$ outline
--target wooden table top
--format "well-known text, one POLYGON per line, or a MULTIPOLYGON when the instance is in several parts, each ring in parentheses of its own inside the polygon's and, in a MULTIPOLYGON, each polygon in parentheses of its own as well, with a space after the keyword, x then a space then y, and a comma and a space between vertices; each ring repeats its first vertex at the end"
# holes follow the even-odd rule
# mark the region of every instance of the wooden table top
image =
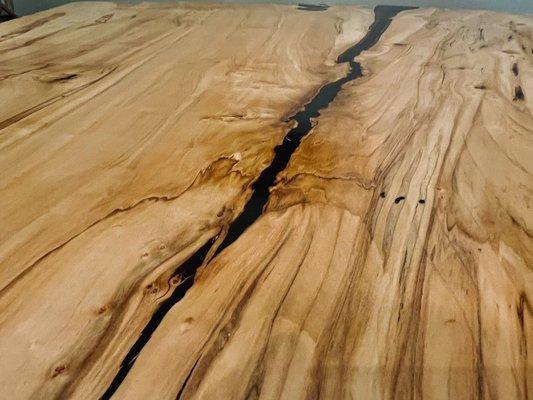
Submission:
POLYGON ((0 24, 0 398, 233 399, 525 399, 533 397, 533 16, 462 10, 367 8, 344 6, 314 8, 283 5, 145 4, 132 6, 90 2, 67 5, 0 24))

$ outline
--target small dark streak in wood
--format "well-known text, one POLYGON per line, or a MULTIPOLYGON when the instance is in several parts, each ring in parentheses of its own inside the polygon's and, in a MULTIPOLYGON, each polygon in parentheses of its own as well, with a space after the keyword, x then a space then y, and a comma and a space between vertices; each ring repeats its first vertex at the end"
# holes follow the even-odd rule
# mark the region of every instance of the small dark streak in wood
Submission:
POLYGON ((514 101, 522 101, 525 99, 525 95, 521 87, 522 86, 516 86, 515 89, 514 101))
POLYGON ((399 204, 401 201, 405 200, 405 196, 399 196, 395 198, 394 202, 395 204, 399 204))
POLYGON ((514 75, 517 76, 519 75, 519 70, 518 63, 515 62, 512 66, 512 68, 511 68, 514 75))
POLYGON ((75 73, 71 73, 53 79, 46 82, 50 83, 63 82, 71 80, 79 76, 75 73))
POLYGON ((51 376, 53 378, 54 378, 66 371, 67 367, 67 366, 63 364, 56 367, 55 368, 51 376))
POLYGON ((521 292, 519 297, 519 301, 518 305, 516 309, 518 319, 521 331, 523 332, 524 330, 524 307, 526 299, 525 297, 525 293, 521 292))
POLYGON ((509 216, 511 220, 512 224, 524 232, 528 237, 533 239, 533 235, 521 224, 511 215, 509 215, 509 216))

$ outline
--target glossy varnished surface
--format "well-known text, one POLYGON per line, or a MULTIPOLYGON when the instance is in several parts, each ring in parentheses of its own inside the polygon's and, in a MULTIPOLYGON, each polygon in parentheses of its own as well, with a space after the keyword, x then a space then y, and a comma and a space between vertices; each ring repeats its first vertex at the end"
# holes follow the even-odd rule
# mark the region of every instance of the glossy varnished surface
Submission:
POLYGON ((261 217, 213 258, 227 231, 253 192, 252 184, 274 158, 274 148, 295 123, 289 119, 325 85, 349 74, 348 65, 334 63, 341 53, 362 39, 375 18, 372 10, 353 7, 333 7, 323 11, 303 11, 290 6, 145 5, 130 7, 97 2, 66 6, 0 25, 0 167, 2 171, 0 190, 0 350, 0 398, 93 398, 114 394, 115 398, 455 398, 525 398, 533 396, 533 253, 533 175, 533 18, 484 12, 417 10, 400 12, 375 46, 358 57, 365 76, 346 83, 329 106, 313 119, 316 125, 303 139, 280 174, 261 217), (203 245, 209 262, 200 269, 191 288, 175 301, 136 353, 116 387, 109 391, 123 361, 158 308, 176 290, 193 282, 179 271, 203 245))

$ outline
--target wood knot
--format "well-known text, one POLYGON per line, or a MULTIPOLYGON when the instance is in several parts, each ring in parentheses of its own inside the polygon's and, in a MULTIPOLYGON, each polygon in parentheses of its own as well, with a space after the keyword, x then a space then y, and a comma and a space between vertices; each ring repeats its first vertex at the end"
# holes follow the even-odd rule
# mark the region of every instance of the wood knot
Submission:
POLYGON ((159 289, 158 290, 158 286, 154 283, 151 283, 145 287, 145 292, 153 294, 157 293, 159 289))
POLYGON ((182 280, 180 275, 176 275, 172 277, 169 282, 171 286, 175 286, 181 283, 182 280))
POLYGON ((178 325, 178 331, 179 329, 180 333, 184 333, 190 330, 191 328, 191 326, 194 321, 195 320, 191 317, 187 317, 182 323, 178 325))

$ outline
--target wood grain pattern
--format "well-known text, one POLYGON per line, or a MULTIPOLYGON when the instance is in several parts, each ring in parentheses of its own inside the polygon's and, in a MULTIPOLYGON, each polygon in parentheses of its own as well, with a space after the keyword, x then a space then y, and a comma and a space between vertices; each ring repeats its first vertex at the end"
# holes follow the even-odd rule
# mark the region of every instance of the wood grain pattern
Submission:
MULTIPOLYGON (((319 117, 278 178, 263 215, 230 246, 202 267, 188 293, 170 309, 113 395, 118 399, 364 398, 379 399, 525 399, 533 397, 533 34, 533 17, 482 12, 425 9, 400 12, 377 44, 359 57, 365 76, 348 83, 319 117)), ((375 17, 370 9, 334 6, 324 11, 304 11, 288 6, 150 5, 120 6, 109 3, 76 3, 0 25, 0 170, 0 355, 0 398, 99 398, 108 389, 125 356, 158 307, 182 283, 175 273, 189 256, 214 237, 220 242, 251 194, 251 185, 273 158, 273 150, 293 123, 287 120, 325 84, 346 74, 347 66, 334 63, 339 54, 362 38, 375 17)))

